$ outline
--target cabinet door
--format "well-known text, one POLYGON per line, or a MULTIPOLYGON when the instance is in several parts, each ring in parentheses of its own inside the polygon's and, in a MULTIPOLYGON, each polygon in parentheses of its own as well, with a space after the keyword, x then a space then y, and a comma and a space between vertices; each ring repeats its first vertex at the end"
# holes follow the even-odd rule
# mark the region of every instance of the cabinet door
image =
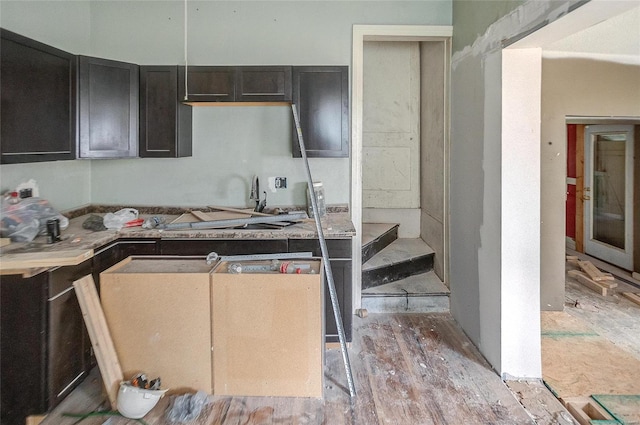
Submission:
POLYGON ((194 240, 195 239, 164 239, 160 242, 162 255, 198 255, 205 256, 212 252, 216 252, 220 255, 241 255, 260 254, 283 253, 287 253, 287 239, 254 240, 222 239, 194 240))
POLYGON ((3 275, 0 281, 0 354, 0 374, 2 381, 0 396, 0 424, 24 424, 26 415, 41 414, 46 411, 45 395, 46 345, 46 323, 47 273, 43 272, 31 278, 24 278, 20 275, 3 275))
POLYGON ((291 67, 283 66, 275 66, 259 67, 238 67, 236 73, 237 101, 246 102, 287 102, 291 101, 292 95, 291 82, 291 67))
MULTIPOLYGON (((178 97, 179 79, 178 66, 140 66, 140 140, 139 153, 140 157, 181 157, 192 156, 192 111, 191 107, 182 103, 178 97)), ((180 72, 184 85, 184 67, 181 67, 180 72)))
MULTIPOLYGON (((343 325, 346 342, 352 341, 352 317, 351 270, 352 262, 349 260, 330 260, 332 274, 343 325)), ((338 332, 329 291, 325 284, 324 294, 325 302, 325 334, 326 342, 339 342, 338 332)))
POLYGON ((76 146, 76 123, 75 118, 76 96, 76 60, 74 55, 0 28, 0 46, 1 64, 0 93, 1 99, 0 150, 2 163, 18 163, 74 159, 76 146))
MULTIPOLYGON (((352 338, 352 280, 351 239, 326 239, 326 244, 338 302, 340 308, 346 340, 351 342, 352 338)), ((339 342, 336 323, 329 291, 325 284, 324 295, 325 293, 325 333, 327 342, 339 342)), ((318 239, 289 239, 289 252, 312 252, 314 256, 320 257, 322 255, 318 239)))
MULTIPOLYGON (((317 67, 293 67, 293 102, 296 106, 299 118, 306 151, 308 157, 349 157, 349 120, 348 97, 348 67, 344 66, 335 67, 327 66, 317 67)), ((294 127, 293 148, 293 157, 301 157, 297 133, 294 127)))
MULTIPOLYGON (((197 67, 188 67, 187 76, 187 85, 188 95, 187 97, 189 101, 212 102, 232 102, 236 100, 235 91, 235 67, 229 67, 195 66, 197 67)), ((179 87, 181 95, 180 98, 184 98, 184 87, 179 87)))
POLYGON ((47 380, 48 408, 51 409, 61 402, 88 374, 90 362, 91 346, 80 307, 76 297, 73 282, 91 273, 92 269, 92 260, 90 259, 76 266, 57 267, 49 272, 48 317, 48 357, 47 380))
POLYGON ((138 153, 138 125, 139 71, 137 65, 98 58, 80 56, 79 63, 79 126, 80 130, 79 145, 79 156, 83 158, 111 158, 136 157, 138 153))

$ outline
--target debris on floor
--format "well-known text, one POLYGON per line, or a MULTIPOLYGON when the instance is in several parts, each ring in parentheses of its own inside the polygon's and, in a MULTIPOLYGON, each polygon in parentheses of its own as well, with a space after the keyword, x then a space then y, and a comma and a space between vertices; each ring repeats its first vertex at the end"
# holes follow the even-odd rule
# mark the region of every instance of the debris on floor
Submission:
POLYGON ((636 304, 640 306, 640 292, 622 292, 622 295, 629 300, 636 304))
POLYGON ((580 261, 577 256, 566 255, 566 262, 577 268, 567 271, 568 275, 584 286, 604 296, 614 295, 613 289, 618 286, 613 275, 610 273, 603 272, 589 261, 580 261))
POLYGON ((213 398, 203 391, 199 391, 194 394, 186 394, 171 397, 171 405, 166 414, 166 419, 171 422, 185 424, 198 418, 205 406, 212 402, 213 398))

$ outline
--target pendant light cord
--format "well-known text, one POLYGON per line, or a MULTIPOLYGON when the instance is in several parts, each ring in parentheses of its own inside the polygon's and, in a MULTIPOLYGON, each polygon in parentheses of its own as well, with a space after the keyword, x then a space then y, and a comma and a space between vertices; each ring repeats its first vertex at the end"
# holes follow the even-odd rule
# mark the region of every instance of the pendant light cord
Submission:
POLYGON ((188 99, 188 57, 187 53, 188 49, 187 33, 188 22, 187 9, 187 0, 184 0, 184 49, 185 71, 185 89, 184 100, 187 101, 188 99))

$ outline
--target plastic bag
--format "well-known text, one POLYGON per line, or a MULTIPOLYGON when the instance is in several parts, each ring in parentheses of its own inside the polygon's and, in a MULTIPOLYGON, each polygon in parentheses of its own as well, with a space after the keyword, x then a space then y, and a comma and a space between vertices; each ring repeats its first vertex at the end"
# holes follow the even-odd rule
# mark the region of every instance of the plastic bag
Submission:
POLYGON ((186 394, 172 397, 172 402, 171 406, 166 413, 166 419, 173 423, 187 423, 197 419, 200 415, 204 407, 211 402, 212 398, 208 394, 203 391, 199 391, 194 394, 186 394))
POLYGON ((14 204, 8 202, 3 199, 0 214, 0 232, 3 237, 8 237, 15 242, 30 242, 38 235, 46 235, 47 231, 46 224, 47 220, 55 218, 59 219, 60 229, 63 230, 67 228, 69 224, 69 219, 62 215, 50 205, 48 201, 40 198, 31 197, 14 204))
POLYGON ((119 230, 129 221, 134 220, 138 218, 138 210, 131 208, 125 208, 113 213, 109 213, 105 214, 103 218, 103 222, 104 226, 108 229, 112 229, 119 230))

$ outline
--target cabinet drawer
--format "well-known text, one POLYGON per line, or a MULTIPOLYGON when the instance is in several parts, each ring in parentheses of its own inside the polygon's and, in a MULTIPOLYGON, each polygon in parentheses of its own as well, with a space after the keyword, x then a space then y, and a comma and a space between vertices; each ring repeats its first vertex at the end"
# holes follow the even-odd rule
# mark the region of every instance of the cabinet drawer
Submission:
POLYGON ((291 81, 291 67, 281 66, 266 67, 238 67, 236 73, 237 97, 236 101, 247 102, 286 102, 291 101, 292 96, 291 81))
MULTIPOLYGON (((351 238, 347 239, 327 239, 325 240, 327 247, 329 259, 334 259, 338 258, 343 259, 351 259, 351 238)), ((322 255, 319 241, 318 239, 289 239, 289 252, 306 252, 308 251, 313 252, 313 255, 318 257, 322 255)))
POLYGON ((241 255, 258 254, 287 253, 287 239, 259 240, 213 239, 196 240, 192 239, 163 239, 161 242, 161 255, 181 255, 185 256, 194 255, 201 255, 205 256, 211 252, 215 252, 221 255, 241 255))
MULTIPOLYGON (((197 66, 195 67, 189 67, 187 71, 187 87, 188 93, 187 97, 189 101, 232 102, 236 100, 235 89, 235 67, 219 67, 197 66)), ((180 86, 179 90, 184 94, 184 88, 180 86)))

